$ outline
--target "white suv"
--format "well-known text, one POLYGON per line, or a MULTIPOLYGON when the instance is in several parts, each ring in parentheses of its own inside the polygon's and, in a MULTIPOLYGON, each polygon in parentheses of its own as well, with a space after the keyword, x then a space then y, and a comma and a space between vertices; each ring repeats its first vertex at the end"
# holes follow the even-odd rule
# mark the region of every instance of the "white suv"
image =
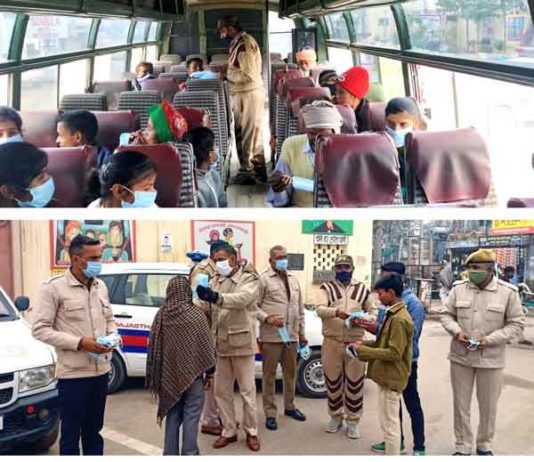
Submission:
MULTIPOLYGON (((109 389, 110 393, 117 391, 124 383, 127 377, 144 377, 146 371, 147 343, 152 323, 155 315, 164 302, 167 285, 171 278, 178 275, 188 276, 190 267, 184 264, 162 263, 118 263, 104 265, 100 277, 107 285, 116 323, 123 340, 123 347, 114 353, 112 360, 112 371, 110 375, 109 389)), ((306 333, 312 353, 308 360, 299 359, 297 377, 297 390, 304 396, 319 398, 326 396, 326 390, 320 357, 320 350, 322 342, 321 322, 312 309, 306 309, 306 333)), ((261 379, 261 355, 258 351, 256 355, 256 377, 261 379)))

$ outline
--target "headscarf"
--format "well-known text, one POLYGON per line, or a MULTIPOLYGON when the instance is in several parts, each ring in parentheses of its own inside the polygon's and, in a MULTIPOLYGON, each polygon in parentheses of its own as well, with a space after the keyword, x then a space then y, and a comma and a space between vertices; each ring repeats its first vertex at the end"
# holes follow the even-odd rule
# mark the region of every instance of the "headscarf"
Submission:
POLYGON ((214 367, 215 363, 215 348, 207 318, 192 302, 192 293, 190 284, 185 277, 177 276, 170 280, 167 289, 166 298, 163 306, 158 312, 152 325, 148 348, 146 383, 150 391, 158 400, 157 420, 159 424, 176 404, 182 395, 201 374, 214 367))
POLYGON ((317 61, 317 57, 316 53, 314 49, 309 47, 307 47, 296 53, 296 60, 297 62, 302 61, 310 61, 315 62, 317 61))
POLYGON ((165 143, 175 141, 180 141, 185 133, 188 131, 188 124, 185 118, 166 101, 163 101, 160 105, 153 106, 148 109, 149 116, 156 131, 160 143, 165 143))
POLYGON ((306 129, 315 128, 325 128, 334 130, 336 134, 339 133, 343 122, 342 118, 338 110, 331 102, 319 100, 305 106, 301 109, 301 113, 306 129))

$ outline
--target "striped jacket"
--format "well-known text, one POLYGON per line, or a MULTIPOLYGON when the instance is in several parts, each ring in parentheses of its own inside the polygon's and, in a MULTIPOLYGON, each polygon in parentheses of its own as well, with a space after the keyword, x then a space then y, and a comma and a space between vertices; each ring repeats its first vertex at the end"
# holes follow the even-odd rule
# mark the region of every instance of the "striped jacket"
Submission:
POLYGON ((322 333, 324 337, 341 342, 348 343, 360 340, 363 338, 365 332, 362 328, 356 327, 347 328, 344 320, 336 316, 336 309, 340 309, 350 313, 361 311, 368 312, 371 316, 376 317, 376 312, 377 308, 371 296, 369 289, 361 282, 353 281, 346 287, 336 281, 323 283, 320 287, 317 303, 316 311, 323 323, 322 333))

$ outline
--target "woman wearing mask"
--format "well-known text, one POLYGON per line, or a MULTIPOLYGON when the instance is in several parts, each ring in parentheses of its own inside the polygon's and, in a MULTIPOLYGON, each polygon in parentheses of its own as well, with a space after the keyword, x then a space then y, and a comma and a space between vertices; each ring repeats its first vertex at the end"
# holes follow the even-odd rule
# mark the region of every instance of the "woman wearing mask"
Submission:
POLYGON ((192 302, 191 286, 185 277, 175 277, 169 281, 164 305, 158 312, 152 325, 148 348, 146 383, 158 402, 157 419, 159 425, 166 419, 165 432, 164 455, 198 455, 199 451, 197 439, 199 422, 204 402, 204 389, 211 386, 211 378, 215 364, 215 348, 207 318, 192 302), (180 428, 182 428, 182 443, 180 452, 180 428))
POLYGON ((126 151, 112 155, 110 159, 101 169, 98 175, 98 181, 91 181, 92 195, 97 198, 87 208, 157 208, 155 201, 158 193, 155 188, 156 174, 155 164, 144 154, 133 151, 126 151))
POLYGON ((22 120, 18 112, 11 108, 6 106, 0 106, 0 144, 15 142, 23 142, 22 131, 22 120))

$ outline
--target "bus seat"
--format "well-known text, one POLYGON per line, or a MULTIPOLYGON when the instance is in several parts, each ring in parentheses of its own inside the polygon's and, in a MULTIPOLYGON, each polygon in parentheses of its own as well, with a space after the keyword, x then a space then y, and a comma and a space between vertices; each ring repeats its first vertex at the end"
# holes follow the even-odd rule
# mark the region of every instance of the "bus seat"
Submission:
POLYGON ((208 60, 206 55, 202 54, 189 54, 191 55, 187 55, 185 62, 186 60, 186 62, 193 58, 198 58, 202 59, 204 65, 208 64, 208 60))
POLYGON ((60 203, 62 207, 70 207, 77 208, 84 207, 86 198, 88 174, 92 161, 96 158, 96 148, 89 146, 69 148, 42 148, 48 154, 48 165, 47 170, 54 179, 56 191, 54 197, 60 203))
POLYGON ((289 78, 286 76, 279 81, 277 87, 277 93, 284 98, 286 98, 289 90, 294 88, 303 87, 314 87, 315 84, 312 78, 308 77, 299 77, 289 78))
POLYGON ((491 172, 489 155, 486 144, 478 132, 473 127, 448 131, 432 132, 418 131, 410 133, 406 136, 406 143, 407 175, 410 184, 407 185, 408 199, 409 203, 455 203, 459 205, 471 206, 484 205, 473 201, 484 201, 491 191, 491 172))
POLYGON ((108 110, 106 94, 101 93, 87 93, 83 94, 66 95, 62 98, 59 109, 65 112, 77 110, 100 111, 106 111, 108 110))
POLYGON ((113 151, 118 147, 120 135, 123 133, 131 133, 139 129, 139 120, 133 111, 130 110, 126 111, 95 111, 93 112, 97 119, 99 128, 96 140, 98 146, 104 146, 113 151))
POLYGON ((331 94, 329 89, 325 87, 299 87, 295 88, 288 89, 287 101, 289 102, 291 109, 291 115, 296 118, 300 113, 300 109, 303 103, 308 104, 312 102, 317 98, 326 97, 330 98, 331 94))
POLYGON ((57 120, 60 114, 57 110, 49 111, 23 111, 20 113, 23 123, 24 140, 39 148, 50 147, 56 147, 57 131, 57 120))
POLYGON ((369 108, 370 112, 371 122, 372 131, 384 131, 386 126, 386 122, 385 111, 387 103, 383 102, 376 103, 369 103, 369 108))
POLYGON ((148 121, 148 109, 153 106, 160 104, 162 100, 159 92, 153 90, 151 91, 143 91, 139 92, 135 91, 122 92, 119 97, 119 102, 118 109, 121 111, 130 110, 135 112, 139 119, 141 129, 145 129, 148 121))
POLYGON ((186 62, 183 62, 177 65, 173 65, 169 68, 169 72, 173 73, 182 72, 186 72, 186 62))
POLYGON ((211 72, 216 73, 220 75, 224 75, 227 71, 228 67, 228 65, 224 63, 210 63, 208 67, 211 72))
POLYGON ((141 83, 141 87, 143 91, 150 91, 154 90, 159 92, 162 99, 167 101, 172 102, 173 98, 175 94, 178 90, 178 86, 177 81, 173 78, 164 78, 160 75, 161 76, 157 79, 146 80, 141 83))
POLYGON ((297 69, 289 69, 285 66, 280 69, 276 69, 273 64, 273 69, 271 77, 269 93, 270 107, 270 122, 271 132, 274 133, 276 124, 276 115, 279 107, 283 101, 279 96, 276 90, 278 83, 282 78, 286 77, 301 77, 301 72, 297 69))
POLYGON ((183 107, 174 107, 187 121, 189 129, 204 127, 211 128, 211 120, 209 110, 205 109, 194 108, 187 106, 183 107))
POLYGON ((125 91, 129 91, 133 90, 131 81, 127 80, 123 80, 119 81, 108 81, 96 82, 92 85, 90 93, 101 93, 106 95, 107 103, 108 110, 117 110, 118 104, 118 99, 121 92, 125 91))
POLYGON ((362 207, 384 205, 402 204, 402 197, 400 185, 399 166, 397 151, 385 133, 364 133, 352 135, 346 134, 331 135, 321 138, 318 142, 316 156, 316 169, 314 195, 314 206, 319 207, 331 206, 338 207, 362 207))
POLYGON ((337 108, 343 120, 341 128, 341 133, 353 134, 357 134, 357 126, 358 126, 355 113, 351 107, 344 105, 336 105, 336 109, 337 108))
POLYGON ((271 52, 270 54, 269 52, 269 56, 271 60, 281 60, 282 58, 282 54, 280 53, 271 52))
POLYGON ((153 145, 134 145, 120 146, 116 152, 133 151, 144 154, 154 162, 156 166, 157 175, 155 187, 158 192, 156 202, 159 207, 180 207, 180 195, 182 188, 182 162, 177 147, 170 143, 153 145))
POLYGON ((159 74, 158 79, 173 79, 177 82, 184 82, 188 80, 189 78, 189 74, 184 70, 185 71, 173 72, 163 72, 159 74))
POLYGON ((172 65, 171 63, 162 61, 157 61, 153 63, 153 70, 154 68, 153 76, 158 77, 161 73, 165 73, 168 68, 169 70, 172 65))
POLYGON ((177 65, 181 63, 182 61, 182 57, 178 54, 164 54, 160 56, 159 61, 162 62, 166 62, 174 64, 172 65, 177 65))
POLYGON ((508 200, 507 207, 509 208, 534 208, 534 198, 512 198, 508 200))
POLYGON ((229 54, 215 54, 211 56, 211 59, 210 64, 227 64, 229 60, 229 54))
POLYGON ((186 83, 186 91, 216 91, 221 109, 220 114, 223 119, 223 123, 221 127, 223 130, 223 136, 227 138, 229 137, 230 125, 230 120, 229 116, 231 111, 229 98, 227 98, 225 87, 222 80, 211 79, 201 80, 190 79, 186 83))

